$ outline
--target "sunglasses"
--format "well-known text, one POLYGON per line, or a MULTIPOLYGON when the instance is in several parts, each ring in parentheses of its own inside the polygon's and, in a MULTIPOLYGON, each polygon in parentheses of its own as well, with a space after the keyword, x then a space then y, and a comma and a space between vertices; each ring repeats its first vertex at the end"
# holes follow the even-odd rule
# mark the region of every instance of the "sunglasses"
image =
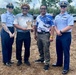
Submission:
POLYGON ((46 8, 39 8, 42 10, 46 10, 46 8))
POLYGON ((59 6, 62 8, 66 8, 68 6, 59 6))
POLYGON ((28 8, 21 8, 24 10, 28 10, 28 8))
POLYGON ((7 7, 10 9, 14 9, 14 7, 12 6, 7 7))

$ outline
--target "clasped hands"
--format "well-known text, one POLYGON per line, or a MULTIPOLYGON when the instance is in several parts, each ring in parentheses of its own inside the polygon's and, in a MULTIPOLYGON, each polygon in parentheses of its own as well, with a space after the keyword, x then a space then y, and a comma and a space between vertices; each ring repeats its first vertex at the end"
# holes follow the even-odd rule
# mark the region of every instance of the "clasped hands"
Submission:
POLYGON ((13 33, 9 32, 10 39, 11 37, 12 39, 15 35, 15 32, 13 33))

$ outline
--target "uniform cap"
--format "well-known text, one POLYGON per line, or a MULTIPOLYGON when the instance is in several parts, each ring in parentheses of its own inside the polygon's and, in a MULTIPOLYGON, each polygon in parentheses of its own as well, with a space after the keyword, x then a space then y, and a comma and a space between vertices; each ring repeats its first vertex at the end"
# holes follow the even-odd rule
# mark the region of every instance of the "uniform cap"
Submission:
POLYGON ((67 6, 68 4, 68 2, 66 1, 60 1, 59 4, 61 6, 67 6))
POLYGON ((8 8, 14 8, 14 5, 11 3, 9 3, 5 6, 8 8))

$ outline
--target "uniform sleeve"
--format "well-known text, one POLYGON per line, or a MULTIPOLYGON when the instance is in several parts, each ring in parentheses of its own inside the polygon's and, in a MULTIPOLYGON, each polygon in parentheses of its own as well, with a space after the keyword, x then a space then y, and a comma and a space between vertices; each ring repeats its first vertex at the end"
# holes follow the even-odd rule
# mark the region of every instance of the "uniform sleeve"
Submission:
POLYGON ((1 22, 7 23, 6 22, 6 14, 2 14, 1 17, 1 22))
POLYGON ((18 24, 18 17, 16 16, 14 20, 13 24, 18 24))
POLYGON ((73 16, 70 16, 68 19, 68 26, 73 25, 74 25, 74 21, 73 16))
POLYGON ((58 25, 56 23, 56 19, 57 15, 54 20, 54 26, 58 25))

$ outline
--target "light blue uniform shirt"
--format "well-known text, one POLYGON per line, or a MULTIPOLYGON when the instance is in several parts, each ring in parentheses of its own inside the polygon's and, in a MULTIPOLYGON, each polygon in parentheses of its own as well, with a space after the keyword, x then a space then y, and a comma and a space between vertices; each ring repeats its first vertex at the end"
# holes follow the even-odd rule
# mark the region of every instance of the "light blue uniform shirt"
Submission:
POLYGON ((49 32, 51 26, 54 25, 52 16, 50 14, 46 13, 45 16, 39 15, 36 20, 37 22, 36 24, 37 28, 37 32, 43 32, 41 31, 49 32))
POLYGON ((8 11, 7 12, 2 14, 1 17, 1 21, 2 23, 6 23, 7 27, 13 27, 13 24, 15 16, 11 13, 8 11))
MULTIPOLYGON (((13 24, 16 24, 24 28, 27 28, 28 25, 27 24, 28 21, 31 21, 32 23, 33 19, 32 15, 28 14, 24 16, 23 13, 19 13, 21 14, 17 14, 13 24)), ((17 28, 17 32, 26 32, 30 30, 25 31, 18 29, 17 28)))
MULTIPOLYGON (((68 26, 74 25, 74 23, 73 16, 72 16, 66 12, 63 14, 61 14, 61 13, 55 17, 55 21, 54 22, 55 24, 54 25, 58 28, 56 29, 61 30, 68 26)), ((68 31, 66 32, 71 32, 73 30, 71 29, 68 31)))

